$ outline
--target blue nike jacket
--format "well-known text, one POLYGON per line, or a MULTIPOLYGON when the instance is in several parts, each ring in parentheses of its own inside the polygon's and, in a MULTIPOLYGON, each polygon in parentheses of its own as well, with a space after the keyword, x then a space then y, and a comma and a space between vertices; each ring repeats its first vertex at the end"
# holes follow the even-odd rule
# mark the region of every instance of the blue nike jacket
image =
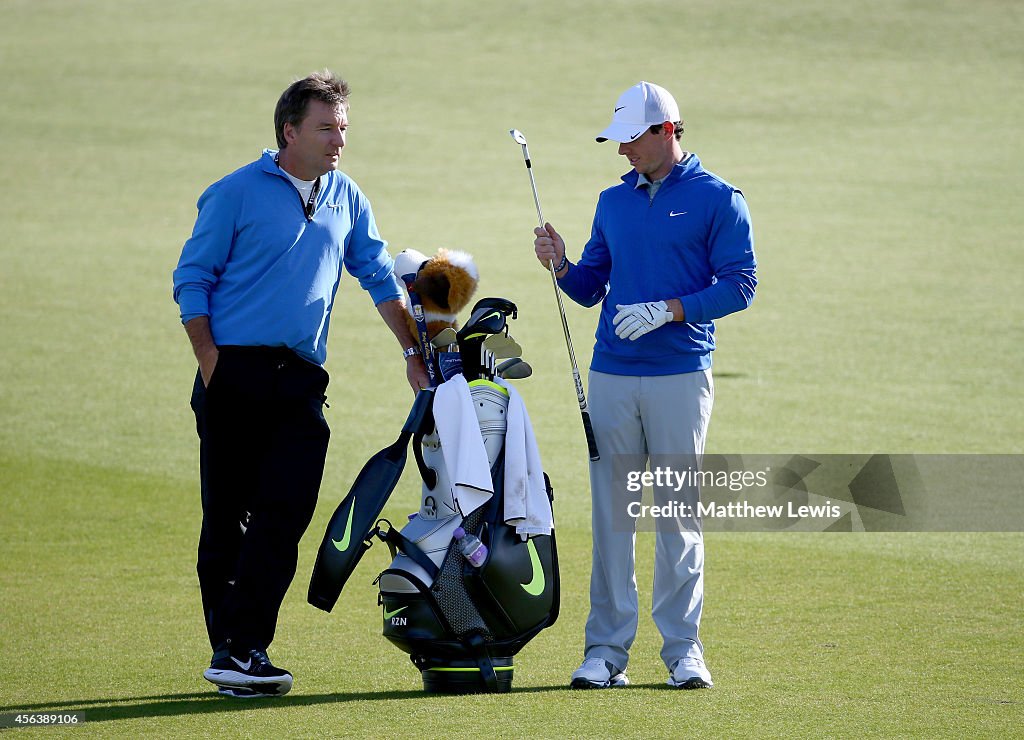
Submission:
POLYGON ((323 174, 312 217, 307 217, 302 197, 275 161, 276 150, 265 150, 262 157, 211 185, 198 200, 198 216, 191 238, 186 242, 173 277, 173 295, 180 308, 182 324, 197 316, 208 315, 215 344, 287 347, 318 366, 324 364, 329 324, 342 266, 368 291, 375 304, 401 298, 401 290, 393 272, 393 261, 377 229, 369 202, 354 182, 339 170, 323 174))
POLYGON ((675 166, 651 200, 645 188, 636 188, 639 176, 634 170, 621 177, 623 183, 601 192, 590 237, 579 261, 558 281, 564 293, 581 305, 592 306, 603 300, 591 368, 602 373, 636 376, 666 375, 702 370, 711 366, 711 353, 715 346, 713 320, 748 307, 753 299, 756 285, 756 264, 749 212, 742 192, 703 168, 695 154, 675 166), (686 322, 671 322, 633 341, 617 337, 613 323, 617 305, 670 299, 680 298, 686 322))

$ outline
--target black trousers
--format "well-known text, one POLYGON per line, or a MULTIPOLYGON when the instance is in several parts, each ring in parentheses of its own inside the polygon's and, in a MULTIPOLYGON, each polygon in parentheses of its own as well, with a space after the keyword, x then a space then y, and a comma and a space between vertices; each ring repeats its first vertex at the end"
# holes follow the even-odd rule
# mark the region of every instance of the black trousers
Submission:
POLYGON ((328 372, 283 348, 221 346, 218 361, 208 387, 197 372, 191 401, 200 440, 200 464, 203 517, 197 566, 206 625, 213 651, 230 647, 233 651, 266 650, 274 637, 279 609, 297 568, 298 544, 313 515, 322 478, 330 431, 323 414, 328 372))

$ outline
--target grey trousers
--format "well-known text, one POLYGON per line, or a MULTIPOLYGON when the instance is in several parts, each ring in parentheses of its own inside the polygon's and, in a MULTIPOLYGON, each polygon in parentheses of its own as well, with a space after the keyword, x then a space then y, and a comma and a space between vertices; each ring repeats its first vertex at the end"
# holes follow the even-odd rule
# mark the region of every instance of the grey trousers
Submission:
MULTIPOLYGON (((713 403, 714 387, 710 369, 693 373, 640 377, 589 372, 590 413, 601 459, 590 463, 593 549, 590 591, 591 608, 586 625, 585 656, 602 658, 624 671, 638 625, 638 595, 635 576, 635 534, 637 523, 627 504, 640 501, 640 493, 627 490, 626 472, 668 466, 675 470, 700 464, 713 403)), ((682 657, 703 659, 703 647, 697 635, 703 603, 703 541, 698 520, 682 523, 674 519, 644 520, 647 528, 655 528, 656 538, 652 616, 663 639, 661 656, 669 670, 682 657)), ((654 486, 654 505, 676 502, 687 503, 695 513, 700 488, 673 481, 670 486, 654 486)))

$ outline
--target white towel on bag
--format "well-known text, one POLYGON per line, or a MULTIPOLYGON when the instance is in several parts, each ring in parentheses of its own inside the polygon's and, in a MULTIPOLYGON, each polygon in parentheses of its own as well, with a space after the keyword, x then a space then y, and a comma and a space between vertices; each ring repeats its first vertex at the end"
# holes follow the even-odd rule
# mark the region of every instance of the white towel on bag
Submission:
POLYGON ((467 516, 488 501, 494 493, 487 456, 467 381, 459 373, 437 387, 433 407, 433 412, 445 465, 453 488, 453 496, 463 516, 467 516))
POLYGON ((540 456, 530 419, 521 396, 515 388, 503 379, 497 378, 496 382, 509 392, 509 400, 505 446, 504 496, 504 518, 506 523, 515 526, 517 533, 525 539, 529 535, 549 535, 554 525, 551 504, 547 494, 540 456))
MULTIPOLYGON (((468 383, 461 374, 438 386, 435 393, 434 416, 443 456, 453 487, 454 497, 463 515, 467 516, 488 501, 493 494, 489 463, 481 434, 468 383)), ((531 423, 520 393, 507 382, 500 378, 495 381, 509 393, 506 433, 504 443, 504 519, 524 540, 530 535, 549 535, 553 527, 553 516, 544 481, 543 468, 531 423)))

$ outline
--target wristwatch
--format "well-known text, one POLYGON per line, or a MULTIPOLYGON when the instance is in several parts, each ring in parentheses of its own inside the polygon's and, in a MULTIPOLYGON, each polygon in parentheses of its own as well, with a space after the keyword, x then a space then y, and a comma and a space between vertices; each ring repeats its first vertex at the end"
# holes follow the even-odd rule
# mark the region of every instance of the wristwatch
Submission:
POLYGON ((420 350, 417 346, 412 346, 403 350, 403 358, 407 359, 412 356, 421 354, 420 350))

